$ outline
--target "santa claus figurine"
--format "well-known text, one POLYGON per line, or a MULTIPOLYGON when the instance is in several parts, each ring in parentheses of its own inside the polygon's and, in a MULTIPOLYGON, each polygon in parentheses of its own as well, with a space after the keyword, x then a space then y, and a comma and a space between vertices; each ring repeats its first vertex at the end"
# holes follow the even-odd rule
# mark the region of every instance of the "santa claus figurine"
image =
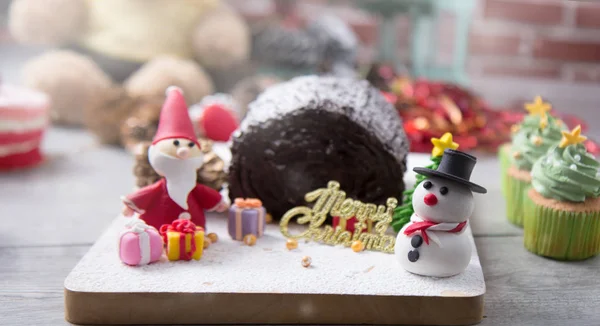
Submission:
POLYGON ((189 219, 198 226, 205 227, 205 219, 204 210, 222 212, 228 209, 228 204, 217 191, 196 182, 197 171, 203 163, 203 157, 200 146, 196 138, 193 127, 181 89, 170 86, 167 90, 167 98, 163 105, 160 116, 158 129, 148 152, 149 162, 156 172, 163 178, 155 183, 140 189, 132 194, 121 198, 124 204, 123 215, 130 217, 135 211, 148 224, 158 229, 162 224, 168 224, 177 219, 189 219))

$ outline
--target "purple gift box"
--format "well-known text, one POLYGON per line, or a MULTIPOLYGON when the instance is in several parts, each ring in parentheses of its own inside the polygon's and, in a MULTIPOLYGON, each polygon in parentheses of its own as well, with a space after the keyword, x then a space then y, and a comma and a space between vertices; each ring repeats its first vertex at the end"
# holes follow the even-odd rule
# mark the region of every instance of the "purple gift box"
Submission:
POLYGON ((236 199, 235 204, 232 205, 229 210, 228 221, 228 231, 233 240, 243 241, 244 236, 251 234, 255 235, 258 238, 262 236, 265 230, 266 224, 265 220, 266 212, 265 208, 257 204, 261 202, 255 199, 254 199, 236 199))

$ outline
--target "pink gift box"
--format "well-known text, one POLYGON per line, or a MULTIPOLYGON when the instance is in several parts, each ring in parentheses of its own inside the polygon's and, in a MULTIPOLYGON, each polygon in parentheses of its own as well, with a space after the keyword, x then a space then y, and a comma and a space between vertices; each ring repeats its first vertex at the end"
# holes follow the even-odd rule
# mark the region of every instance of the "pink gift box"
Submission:
POLYGON ((143 221, 138 219, 135 219, 127 224, 126 228, 120 236, 119 245, 119 256, 122 262, 128 265, 134 266, 145 265, 157 261, 161 258, 163 251, 163 241, 159 233, 155 228, 148 225, 143 221))

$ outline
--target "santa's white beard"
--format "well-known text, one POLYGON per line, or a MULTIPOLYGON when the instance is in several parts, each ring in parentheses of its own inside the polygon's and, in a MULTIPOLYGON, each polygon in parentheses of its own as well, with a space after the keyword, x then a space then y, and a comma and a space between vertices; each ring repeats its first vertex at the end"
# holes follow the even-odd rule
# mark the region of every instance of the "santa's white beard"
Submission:
POLYGON ((185 159, 178 159, 165 154, 159 151, 154 146, 150 146, 148 153, 149 163, 159 175, 163 176, 166 180, 167 189, 169 197, 176 203, 184 209, 188 210, 187 199, 189 194, 195 187, 197 183, 197 170, 203 165, 203 156, 194 157, 185 159))

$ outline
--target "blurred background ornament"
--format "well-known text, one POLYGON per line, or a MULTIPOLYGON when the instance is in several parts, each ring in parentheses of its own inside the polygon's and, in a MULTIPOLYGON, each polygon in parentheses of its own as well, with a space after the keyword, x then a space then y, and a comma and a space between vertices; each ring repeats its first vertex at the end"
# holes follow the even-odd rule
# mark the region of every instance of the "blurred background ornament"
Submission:
POLYGON ((187 103, 195 103, 201 100, 205 96, 210 94, 214 91, 214 87, 210 78, 200 65, 192 60, 181 59, 171 56, 160 56, 149 61, 133 74, 124 82, 124 86, 131 96, 159 96, 164 94, 165 90, 170 86, 176 86, 182 89, 187 103))
POLYGON ((351 77, 356 75, 356 60, 358 45, 358 41, 353 31, 342 19, 330 14, 323 14, 305 23, 293 15, 296 2, 290 1, 277 1, 277 7, 283 16, 282 21, 257 24, 253 27, 252 59, 259 64, 259 73, 272 74, 283 79, 287 79, 295 76, 322 73, 345 77, 351 77))
POLYGON ((90 0, 50 0, 46 1, 12 0, 8 14, 8 26, 14 39, 21 44, 63 48, 42 54, 28 61, 22 71, 23 83, 27 86, 48 94, 51 100, 52 119, 55 123, 79 126, 84 125, 84 112, 93 112, 105 105, 118 101, 120 110, 105 109, 111 116, 103 116, 101 122, 89 124, 105 143, 116 143, 117 139, 110 132, 119 126, 120 119, 114 115, 126 107, 124 98, 114 93, 113 89, 123 82, 128 95, 134 97, 150 97, 162 95, 166 86, 175 85, 183 89, 188 103, 195 103, 215 91, 215 85, 227 91, 238 81, 249 74, 250 31, 242 17, 225 2, 217 0, 154 1, 90 0), (107 127, 106 131, 98 129, 101 124, 107 127))
POLYGON ((21 71, 21 77, 24 85, 47 94, 50 99, 51 117, 54 123, 75 126, 81 126, 84 121, 84 112, 93 108, 104 102, 109 94, 113 84, 109 76, 104 73, 94 62, 84 55, 68 50, 54 50, 42 54, 28 61, 21 71))

